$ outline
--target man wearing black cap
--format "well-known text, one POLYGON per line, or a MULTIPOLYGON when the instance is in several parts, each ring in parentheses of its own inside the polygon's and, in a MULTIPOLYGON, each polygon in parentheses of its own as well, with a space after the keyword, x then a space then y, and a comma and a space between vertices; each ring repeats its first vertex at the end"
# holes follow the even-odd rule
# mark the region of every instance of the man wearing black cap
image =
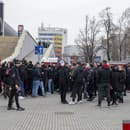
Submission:
POLYGON ((58 72, 59 86, 60 90, 61 102, 63 104, 68 104, 67 100, 66 99, 67 85, 69 75, 68 74, 66 70, 65 63, 66 62, 62 61, 60 63, 60 67, 58 72))
POLYGON ((18 73, 18 71, 16 67, 16 66, 20 64, 19 60, 18 62, 17 60, 15 63, 15 66, 12 65, 9 76, 10 82, 10 87, 11 85, 9 99, 8 106, 8 110, 14 110, 14 108, 12 106, 13 101, 13 97, 15 97, 15 100, 18 112, 19 111, 21 111, 26 110, 24 108, 20 107, 18 98, 20 89, 19 84, 19 77, 20 77, 18 73))
POLYGON ((109 107, 110 105, 110 89, 112 89, 111 83, 112 77, 112 71, 110 69, 108 63, 107 65, 107 61, 104 60, 102 66, 98 71, 97 79, 98 85, 98 106, 101 106, 102 100, 104 95, 105 96, 107 97, 107 101, 109 107))

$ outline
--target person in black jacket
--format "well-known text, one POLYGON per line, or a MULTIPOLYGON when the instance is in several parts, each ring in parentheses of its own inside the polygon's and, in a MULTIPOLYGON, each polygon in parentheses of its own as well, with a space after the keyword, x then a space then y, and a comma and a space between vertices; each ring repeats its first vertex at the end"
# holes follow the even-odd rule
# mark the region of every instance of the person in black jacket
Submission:
POLYGON ((32 90, 33 76, 33 66, 32 61, 29 61, 28 65, 27 66, 27 83, 26 90, 26 94, 31 94, 32 90))
POLYGON ((66 70, 65 63, 63 61, 60 63, 60 67, 58 71, 58 78, 60 91, 61 103, 64 104, 68 104, 67 100, 66 100, 67 86, 68 78, 69 76, 66 70))
POLYGON ((113 87, 112 92, 112 101, 113 99, 112 105, 116 104, 117 106, 118 102, 118 101, 122 103, 123 103, 123 93, 125 82, 125 76, 126 78, 125 73, 122 67, 123 66, 117 65, 113 67, 112 76, 112 83, 111 81, 112 85, 112 89, 113 87))
POLYGON ((98 74, 98 78, 97 76, 98 80, 97 78, 98 84, 98 106, 101 106, 102 100, 105 92, 105 96, 107 97, 107 102, 109 107, 110 105, 110 94, 111 84, 112 74, 110 69, 107 63, 107 61, 103 61, 102 67, 100 69, 99 67, 98 74))
POLYGON ((77 102, 80 103, 82 102, 82 90, 83 86, 84 72, 83 68, 80 62, 77 62, 77 66, 74 71, 73 75, 74 83, 72 93, 72 101, 68 104, 72 105, 76 104, 75 100, 76 96, 77 93, 78 97, 77 102))
POLYGON ((47 72, 48 86, 48 92, 52 94, 54 93, 54 70, 52 66, 50 65, 49 64, 47 72))
POLYGON ((127 65, 126 74, 126 89, 130 91, 130 64, 127 65))
POLYGON ((119 103, 123 103, 124 102, 123 98, 123 94, 126 80, 126 76, 123 66, 120 65, 118 66, 119 70, 119 85, 117 91, 117 92, 119 103))
POLYGON ((2 93, 4 93, 2 86, 3 76, 3 68, 1 62, 0 65, 0 93, 4 94, 2 93))
POLYGON ((18 82, 19 79, 18 78, 20 77, 17 72, 18 72, 17 67, 16 66, 20 64, 18 63, 20 62, 16 61, 15 65, 15 67, 12 63, 10 67, 11 68, 9 73, 9 77, 8 78, 9 82, 8 82, 11 87, 10 88, 10 92, 8 106, 8 110, 14 110, 14 108, 12 106, 13 101, 13 97, 15 97, 15 100, 18 112, 19 111, 21 111, 26 110, 24 108, 20 107, 18 98, 20 89, 19 84, 19 80, 18 82))
POLYGON ((7 98, 7 95, 9 98, 10 92, 10 86, 11 88, 10 84, 11 80, 10 82, 10 74, 12 66, 12 63, 10 62, 9 61, 5 67, 4 66, 3 74, 3 78, 4 86, 3 84, 4 88, 4 94, 3 92, 4 98, 7 98))
POLYGON ((36 63, 35 67, 33 69, 33 84, 32 93, 32 97, 36 97, 37 96, 39 87, 40 87, 42 94, 42 96, 45 96, 44 83, 43 85, 42 75, 41 66, 39 62, 37 63, 36 63))
POLYGON ((94 98, 94 78, 95 78, 93 65, 91 64, 90 63, 90 67, 88 71, 88 75, 87 79, 88 83, 88 89, 87 87, 89 97, 88 100, 88 101, 92 101, 94 98))

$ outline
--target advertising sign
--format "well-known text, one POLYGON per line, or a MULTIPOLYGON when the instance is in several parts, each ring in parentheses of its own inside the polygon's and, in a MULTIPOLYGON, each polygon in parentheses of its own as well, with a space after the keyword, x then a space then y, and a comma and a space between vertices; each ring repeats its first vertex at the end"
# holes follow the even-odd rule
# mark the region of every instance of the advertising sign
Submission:
POLYGON ((35 55, 43 55, 43 46, 35 46, 35 55))
POLYGON ((54 37, 54 45, 55 49, 54 49, 56 57, 62 57, 62 41, 63 37, 61 36, 57 36, 59 35, 55 36, 54 37))

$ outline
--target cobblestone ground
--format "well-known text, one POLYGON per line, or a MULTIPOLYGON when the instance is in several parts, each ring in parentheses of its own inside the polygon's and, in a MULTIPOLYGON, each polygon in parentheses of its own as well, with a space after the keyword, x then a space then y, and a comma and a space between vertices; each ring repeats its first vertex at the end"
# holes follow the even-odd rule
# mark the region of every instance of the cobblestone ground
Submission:
MULTIPOLYGON (((122 130, 122 120, 130 120, 130 94, 127 94, 127 97, 125 97, 125 103, 118 106, 112 106, 108 109, 106 102, 104 102, 101 108, 97 107, 97 99, 96 99, 92 102, 88 102, 84 100, 82 104, 70 105, 64 105, 60 103, 60 98, 58 94, 53 94, 55 95, 47 95, 45 98, 41 97, 33 98, 29 97, 23 100, 20 100, 21 105, 26 108, 26 110, 22 112, 14 111, 7 111, 7 100, 3 99, 3 97, 0 97, 0 130, 122 130)), ((69 94, 68 96, 68 100, 70 100, 69 94)))

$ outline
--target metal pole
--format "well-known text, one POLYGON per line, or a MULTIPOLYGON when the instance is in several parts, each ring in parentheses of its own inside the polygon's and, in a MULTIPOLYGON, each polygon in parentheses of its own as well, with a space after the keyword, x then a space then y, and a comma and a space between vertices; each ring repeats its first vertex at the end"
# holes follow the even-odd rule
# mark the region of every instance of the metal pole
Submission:
POLYGON ((5 25, 4 20, 4 2, 3 5, 3 38, 4 36, 4 31, 5 33, 4 28, 5 25))

